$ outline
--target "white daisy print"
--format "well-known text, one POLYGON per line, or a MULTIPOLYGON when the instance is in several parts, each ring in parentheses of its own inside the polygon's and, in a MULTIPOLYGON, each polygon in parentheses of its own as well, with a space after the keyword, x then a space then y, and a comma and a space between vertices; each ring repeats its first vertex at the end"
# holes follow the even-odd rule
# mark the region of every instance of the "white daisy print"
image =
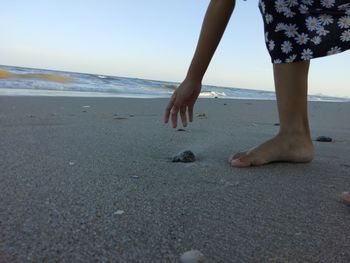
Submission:
POLYGON ((327 53, 327 55, 332 55, 337 54, 341 52, 341 48, 340 48, 337 46, 333 47, 332 46, 331 51, 330 49, 327 53))
POLYGON ((342 4, 338 6, 338 10, 345 10, 350 9, 350 3, 344 3, 346 4, 342 4))
POLYGON ((306 5, 302 4, 299 6, 299 12, 302 14, 307 14, 309 11, 309 9, 306 5))
POLYGON ((306 5, 312 5, 314 1, 312 0, 302 0, 302 3, 306 5))
POLYGON ((302 45, 306 44, 309 41, 310 37, 309 39, 308 34, 302 33, 301 34, 297 34, 297 36, 295 38, 296 42, 300 45, 302 45))
POLYGON ((333 23, 334 21, 333 17, 331 15, 325 14, 320 15, 319 17, 321 24, 325 26, 333 23))
POLYGON ((265 3, 261 0, 259 0, 259 3, 261 8, 261 12, 264 14, 265 14, 265 10, 266 8, 265 3))
POLYGON ((325 30, 325 28, 324 27, 320 26, 317 30, 317 34, 321 36, 325 36, 331 31, 325 30))
POLYGON ((340 38, 342 42, 346 42, 350 41, 350 30, 347 30, 343 32, 340 38))
POLYGON ((311 49, 307 48, 308 49, 304 49, 301 55, 303 55, 300 57, 304 60, 310 60, 313 56, 313 51, 312 53, 311 49))
POLYGON ((278 13, 282 13, 287 6, 287 5, 285 1, 286 0, 278 0, 276 1, 275 2, 275 8, 278 13))
POLYGON ((287 2, 290 7, 297 6, 299 4, 298 1, 299 0, 287 0, 287 2))
POLYGON ((320 26, 320 21, 319 19, 315 17, 310 16, 306 19, 305 23, 306 22, 307 29, 310 31, 316 31, 320 26))
POLYGON ((284 41, 282 45, 281 44, 281 48, 282 52, 287 54, 291 52, 293 48, 292 45, 293 44, 289 41, 284 41))
POLYGON ((286 63, 290 63, 294 61, 296 59, 296 55, 294 54, 292 55, 286 59, 286 63))
POLYGON ((289 37, 295 37, 297 33, 298 28, 297 27, 295 24, 288 24, 290 25, 286 25, 285 32, 286 36, 289 37))
POLYGON ((287 25, 283 23, 279 23, 276 25, 275 32, 283 31, 281 30, 286 30, 287 26, 287 25))
POLYGON ((335 2, 335 0, 321 0, 321 5, 327 8, 330 8, 334 6, 335 2))
POLYGON ((321 37, 320 36, 316 36, 314 37, 310 40, 310 41, 314 43, 316 45, 320 44, 321 42, 321 37))
POLYGON ((350 0, 258 0, 260 9, 263 19, 265 30, 265 41, 271 57, 271 61, 276 64, 281 63, 291 63, 296 61, 309 60, 315 58, 339 53, 350 49, 350 0))
POLYGON ((265 7, 266 9, 265 4, 264 2, 260 0, 260 6, 263 14, 265 14, 265 7))
POLYGON ((338 22, 338 26, 342 29, 346 29, 350 27, 350 16, 344 16, 340 18, 338 22))
POLYGON ((266 23, 269 24, 273 21, 273 16, 271 14, 267 14, 265 15, 266 23))
POLYGON ((290 8, 285 8, 283 12, 286 17, 289 18, 293 17, 297 14, 294 12, 292 12, 290 8))

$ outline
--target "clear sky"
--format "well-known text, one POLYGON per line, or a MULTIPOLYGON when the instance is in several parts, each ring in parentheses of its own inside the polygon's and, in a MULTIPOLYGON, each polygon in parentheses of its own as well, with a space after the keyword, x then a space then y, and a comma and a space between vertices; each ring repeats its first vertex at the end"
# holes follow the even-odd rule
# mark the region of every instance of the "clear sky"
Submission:
MULTIPOLYGON (((0 0, 0 25, 1 31, 0 54, 0 64, 101 74, 180 82, 185 75, 193 54, 199 34, 201 25, 209 0, 48 0, 0 0)), ((229 25, 204 79, 204 84, 256 89, 273 90, 273 80, 271 63, 264 41, 262 20, 258 8, 258 0, 238 1, 229 25)), ((311 60, 309 93, 339 96, 350 96, 349 68, 350 64, 350 50, 339 55, 311 60)))

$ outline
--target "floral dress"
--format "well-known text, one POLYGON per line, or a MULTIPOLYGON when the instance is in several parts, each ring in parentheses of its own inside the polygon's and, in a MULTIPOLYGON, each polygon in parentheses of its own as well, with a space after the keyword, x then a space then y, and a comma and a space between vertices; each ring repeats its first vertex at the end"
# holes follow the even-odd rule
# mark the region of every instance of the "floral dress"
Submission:
POLYGON ((350 0, 259 0, 259 8, 263 17, 265 32, 265 42, 271 57, 272 63, 289 63, 297 61, 309 60, 315 58, 340 53, 350 48, 350 0))

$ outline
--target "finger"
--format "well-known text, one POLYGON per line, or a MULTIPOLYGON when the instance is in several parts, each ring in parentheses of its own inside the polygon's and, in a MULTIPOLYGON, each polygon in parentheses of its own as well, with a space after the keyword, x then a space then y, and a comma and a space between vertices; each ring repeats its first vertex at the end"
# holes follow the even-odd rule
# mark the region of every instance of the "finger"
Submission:
POLYGON ((172 96, 168 104, 164 113, 163 119, 164 123, 166 123, 167 124, 169 120, 170 113, 174 103, 175 99, 175 98, 176 97, 172 96))
POLYGON ((192 122, 193 120, 193 112, 194 104, 190 105, 188 105, 188 109, 189 121, 192 122))
POLYGON ((186 104, 184 107, 183 105, 180 109, 180 114, 183 126, 184 127, 188 126, 187 125, 186 110, 186 104))
POLYGON ((171 110, 171 116, 173 127, 174 128, 178 127, 177 126, 177 117, 179 110, 179 106, 175 104, 174 104, 171 110))

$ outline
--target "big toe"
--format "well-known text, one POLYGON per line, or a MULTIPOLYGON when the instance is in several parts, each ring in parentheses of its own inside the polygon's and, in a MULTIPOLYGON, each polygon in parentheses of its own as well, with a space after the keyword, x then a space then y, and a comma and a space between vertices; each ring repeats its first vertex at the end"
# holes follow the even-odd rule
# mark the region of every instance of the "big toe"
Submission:
POLYGON ((252 165, 252 161, 250 156, 242 156, 238 158, 236 158, 230 161, 231 166, 241 168, 248 167, 252 165))
POLYGON ((238 159, 246 155, 246 152, 238 152, 238 153, 230 155, 229 160, 228 160, 230 164, 233 160, 238 159))

